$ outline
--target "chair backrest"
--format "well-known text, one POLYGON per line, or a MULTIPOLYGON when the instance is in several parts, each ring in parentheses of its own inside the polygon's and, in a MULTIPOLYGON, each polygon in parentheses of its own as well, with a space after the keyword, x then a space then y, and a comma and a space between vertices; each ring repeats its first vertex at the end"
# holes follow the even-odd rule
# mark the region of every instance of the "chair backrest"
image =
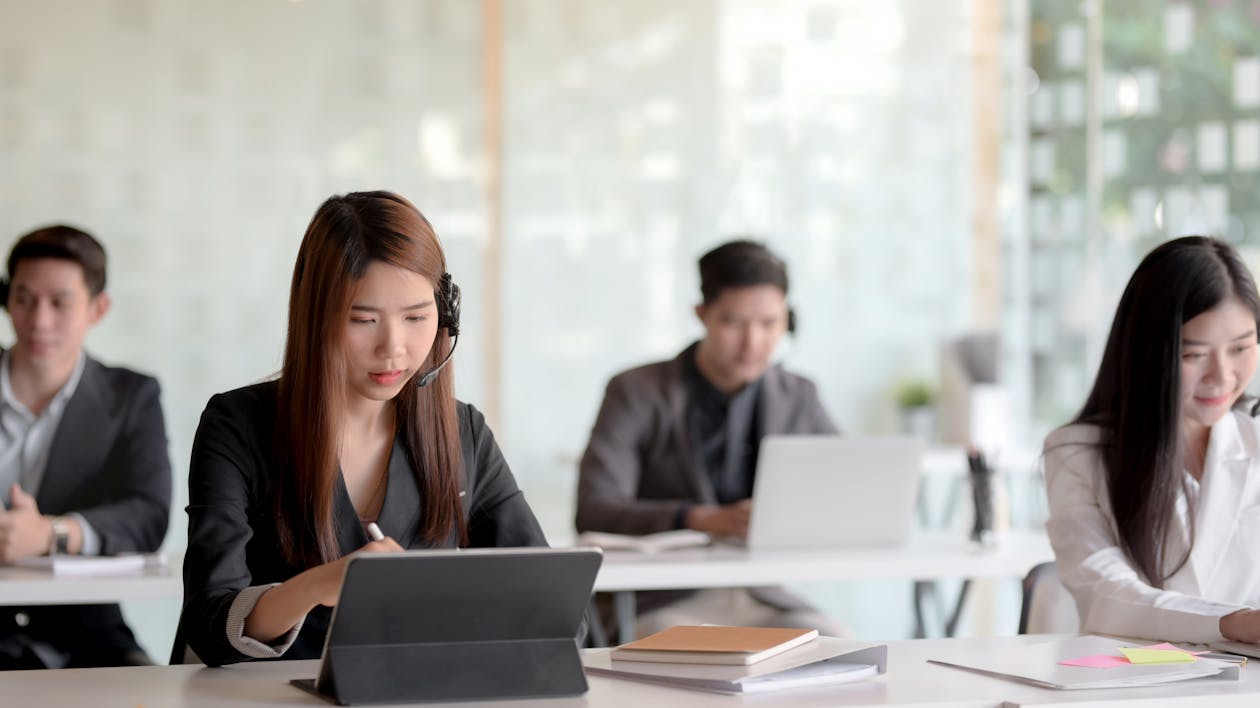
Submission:
POLYGON ((1080 620, 1074 599, 1058 578, 1054 562, 1045 562, 1033 567, 1023 580, 1023 598, 1018 630, 1019 634, 1064 633, 1079 633, 1080 620))

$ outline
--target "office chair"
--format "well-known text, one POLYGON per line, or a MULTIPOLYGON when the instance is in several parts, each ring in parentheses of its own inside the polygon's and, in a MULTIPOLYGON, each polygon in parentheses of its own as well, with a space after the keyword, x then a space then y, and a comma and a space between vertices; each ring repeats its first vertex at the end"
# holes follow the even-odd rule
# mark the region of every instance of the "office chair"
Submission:
POLYGON ((1045 562, 1033 567, 1023 580, 1023 595, 1018 630, 1018 634, 1063 633, 1078 633, 1080 621, 1074 599, 1058 578, 1054 562, 1045 562))

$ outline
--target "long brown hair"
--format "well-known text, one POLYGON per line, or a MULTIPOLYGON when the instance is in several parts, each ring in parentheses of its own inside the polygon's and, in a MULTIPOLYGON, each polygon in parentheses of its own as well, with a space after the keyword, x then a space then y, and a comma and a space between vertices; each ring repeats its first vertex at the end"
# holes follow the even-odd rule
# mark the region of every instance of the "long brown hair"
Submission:
MULTIPOLYGON (((430 281, 438 295, 438 283, 447 266, 435 230, 415 206, 396 194, 377 190, 331 197, 319 207, 306 231, 297 255, 291 287, 287 337, 278 393, 275 451, 279 473, 275 481, 274 508, 282 554, 292 563, 308 568, 340 557, 333 503, 339 468, 337 457, 339 426, 346 403, 347 379, 343 333, 356 287, 372 262, 383 262, 418 273, 430 281)), ((397 424, 421 493, 422 537, 427 543, 440 543, 456 529, 462 543, 467 536, 458 493, 462 462, 451 366, 446 366, 428 386, 421 388, 409 381, 394 400, 397 424)), ((425 363, 425 369, 435 367, 453 344, 446 329, 439 329, 425 363)))

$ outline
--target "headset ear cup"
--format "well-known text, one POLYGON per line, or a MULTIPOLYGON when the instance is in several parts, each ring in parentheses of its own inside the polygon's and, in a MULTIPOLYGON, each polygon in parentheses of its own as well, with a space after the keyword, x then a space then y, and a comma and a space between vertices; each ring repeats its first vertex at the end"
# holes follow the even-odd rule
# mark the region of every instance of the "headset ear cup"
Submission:
POLYGON ((453 281, 449 273, 444 273, 441 278, 439 288, 441 301, 439 308, 439 328, 445 328, 451 338, 459 335, 460 324, 461 294, 459 287, 453 281))
POLYGON ((438 327, 446 329, 452 340, 450 348, 443 359, 433 368, 419 375, 416 381, 416 385, 421 388, 428 386, 436 379, 439 373, 448 363, 451 359, 458 343, 461 300, 460 289, 453 281, 449 273, 443 273, 438 284, 437 293, 438 327))
POLYGON ((0 308, 7 309, 7 305, 10 287, 9 279, 0 278, 0 308))
POLYGON ((789 308, 787 318, 787 332, 795 335, 797 327, 797 320, 795 311, 793 308, 789 308))

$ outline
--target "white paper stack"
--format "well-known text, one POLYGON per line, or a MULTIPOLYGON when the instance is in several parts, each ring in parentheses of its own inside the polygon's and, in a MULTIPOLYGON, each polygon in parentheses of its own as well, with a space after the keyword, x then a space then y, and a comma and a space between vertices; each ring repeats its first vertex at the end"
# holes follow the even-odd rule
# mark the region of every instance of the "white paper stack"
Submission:
POLYGON ((1085 636, 1076 638, 1052 640, 1011 651, 959 654, 929 660, 935 663, 1047 688, 1071 690, 1146 686, 1209 677, 1233 680, 1239 680, 1239 668, 1237 664, 1200 657, 1190 663, 1150 664, 1136 664, 1111 668, 1097 668, 1059 665, 1060 661, 1090 656, 1116 654, 1119 647, 1141 646, 1130 642, 1097 636, 1085 636))

